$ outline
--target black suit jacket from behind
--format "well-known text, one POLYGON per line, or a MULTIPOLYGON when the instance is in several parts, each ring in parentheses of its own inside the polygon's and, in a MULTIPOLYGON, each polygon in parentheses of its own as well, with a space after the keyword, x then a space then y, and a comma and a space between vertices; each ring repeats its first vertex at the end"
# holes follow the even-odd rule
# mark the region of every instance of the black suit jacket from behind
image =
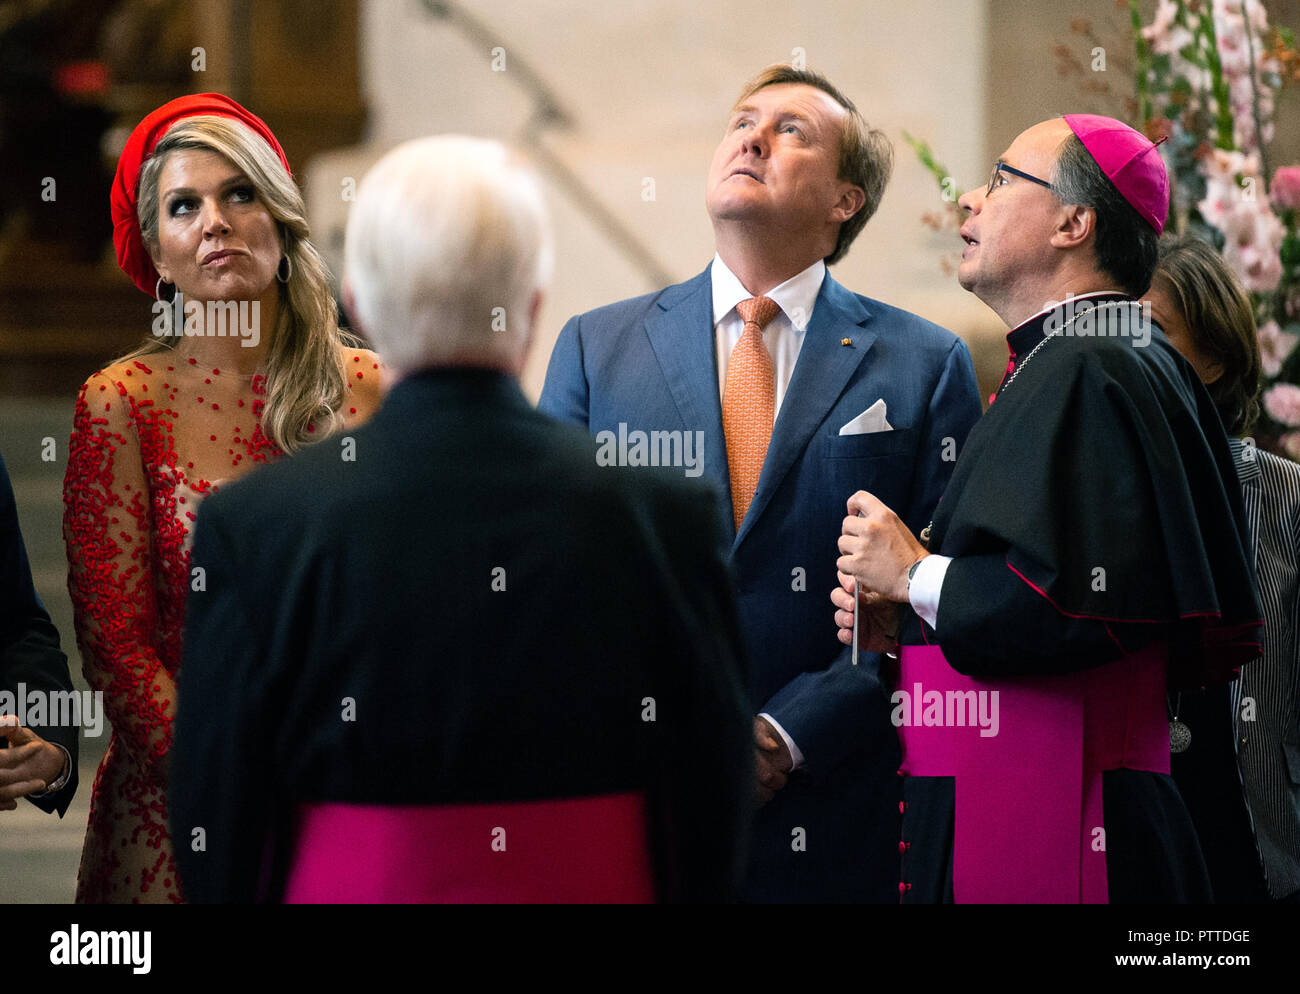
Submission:
POLYGON ((423 372, 399 382, 368 424, 259 471, 206 500, 199 515, 192 560, 206 588, 189 594, 170 785, 170 818, 186 898, 195 902, 276 900, 282 890, 298 803, 447 804, 577 797, 641 789, 649 794, 657 893, 667 900, 729 900, 739 880, 754 773, 740 634, 714 495, 707 486, 666 471, 599 467, 591 437, 534 411, 513 381, 497 373, 447 370, 423 372), (203 827, 207 849, 194 852, 194 828, 203 827), (271 852, 265 884, 258 885, 265 851, 271 852))

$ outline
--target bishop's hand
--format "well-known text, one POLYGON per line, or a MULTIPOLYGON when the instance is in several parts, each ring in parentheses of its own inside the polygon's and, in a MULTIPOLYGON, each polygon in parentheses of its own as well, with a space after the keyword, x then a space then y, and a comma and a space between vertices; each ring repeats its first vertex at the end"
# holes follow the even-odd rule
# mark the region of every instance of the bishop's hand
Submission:
POLYGON ((877 594, 890 601, 905 604, 908 600, 908 569, 927 554, 926 550, 893 511, 870 493, 860 491, 850 497, 847 504, 849 515, 844 521, 838 547, 842 554, 837 561, 837 570, 854 578, 862 594, 877 594))

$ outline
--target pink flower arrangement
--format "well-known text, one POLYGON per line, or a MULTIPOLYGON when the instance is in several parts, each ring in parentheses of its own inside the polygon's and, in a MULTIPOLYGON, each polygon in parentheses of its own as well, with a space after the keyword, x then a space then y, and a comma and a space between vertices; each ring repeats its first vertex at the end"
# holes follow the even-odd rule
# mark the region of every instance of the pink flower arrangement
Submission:
POLYGON ((1240 209, 1227 218, 1222 229, 1227 239, 1222 254, 1229 267, 1239 274, 1246 289, 1258 293, 1271 293, 1276 290, 1283 274, 1280 251, 1285 229, 1279 219, 1264 205, 1262 209, 1240 209))
POLYGON ((1270 193, 1273 203, 1276 208, 1283 211, 1292 210, 1300 210, 1300 165, 1292 165, 1278 168, 1275 172, 1270 193))
POLYGON ((1189 29, 1177 23, 1178 5, 1172 0, 1159 0, 1154 21, 1142 29, 1143 37, 1150 46, 1153 53, 1177 58, 1180 51, 1194 40, 1194 35, 1189 29))
POLYGON ((1223 255, 1226 262, 1241 278, 1246 289, 1259 293, 1270 293, 1276 290, 1282 275, 1280 251, 1286 229, 1268 205, 1256 156, 1215 149, 1200 162, 1206 179, 1206 197, 1197 206, 1205 221, 1223 233, 1225 240, 1223 255))
POLYGON ((1263 395, 1263 405, 1269 416, 1279 423, 1288 427, 1300 427, 1300 386, 1283 382, 1272 385, 1263 395))
POLYGON ((1231 109, 1234 119, 1234 138, 1239 148, 1249 152, 1258 149, 1261 138, 1265 145, 1272 141, 1273 91, 1265 82, 1265 76, 1279 72, 1280 66, 1268 53, 1265 42, 1269 27, 1267 13, 1260 0, 1245 0, 1244 7, 1250 19, 1249 33, 1242 12, 1243 0, 1214 0, 1212 7, 1216 38, 1224 81, 1228 87, 1231 109), (1252 102, 1258 94, 1262 136, 1256 133, 1252 102), (1254 66, 1254 79, 1252 84, 1251 71, 1252 61, 1254 66))
MULTIPOLYGON (((1172 229, 1220 245, 1223 259, 1249 293, 1258 331, 1265 417, 1258 428, 1261 445, 1300 461, 1300 239, 1300 164, 1274 169, 1268 162, 1276 95, 1300 54, 1290 33, 1272 31, 1263 0, 1156 0, 1154 20, 1139 30, 1137 92, 1140 121, 1147 135, 1167 134, 1171 140, 1161 148, 1173 186, 1172 229), (1266 184, 1266 169, 1274 175, 1266 184)), ((1139 0, 1127 0, 1131 16, 1139 16, 1139 0)))
POLYGON ((1258 334, 1263 374, 1270 380, 1278 375, 1284 362, 1294 350, 1300 337, 1293 333, 1283 331, 1275 320, 1269 320, 1259 327, 1258 334))
POLYGON ((1300 431, 1294 431, 1286 434, 1280 439, 1280 443, 1284 452, 1292 459, 1296 461, 1300 461, 1300 431))
MULTIPOLYGON (((1249 25, 1242 13, 1242 0, 1212 0, 1212 17, 1219 64, 1233 121, 1233 140, 1238 148, 1250 152, 1272 141, 1274 102, 1272 80, 1282 67, 1267 49, 1269 27, 1267 11, 1259 0, 1243 0, 1249 25), (1256 132, 1253 103, 1258 98, 1261 134, 1256 132)), ((1195 12, 1190 11, 1191 4, 1174 0, 1158 0, 1154 21, 1142 29, 1142 35, 1152 54, 1169 57, 1172 76, 1185 78, 1191 84, 1186 109, 1200 108, 1202 94, 1210 104, 1205 109, 1212 114, 1217 112, 1217 99, 1213 95, 1212 75, 1206 67, 1183 57, 1183 50, 1204 42, 1204 36, 1191 29, 1196 26, 1195 12)))

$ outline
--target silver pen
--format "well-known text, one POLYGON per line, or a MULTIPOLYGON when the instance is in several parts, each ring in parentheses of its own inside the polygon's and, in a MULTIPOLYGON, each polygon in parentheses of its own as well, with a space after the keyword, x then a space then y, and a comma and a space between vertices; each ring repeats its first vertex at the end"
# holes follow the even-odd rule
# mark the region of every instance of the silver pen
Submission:
MULTIPOLYGON (((857 666, 858 662, 859 646, 858 647, 860 605, 858 595, 858 581, 855 576, 853 583, 854 606, 853 611, 854 618, 851 654, 851 659, 852 665, 857 666)), ((865 517, 865 515, 859 510, 858 517, 865 517)))
POLYGON ((853 612, 854 616, 853 627, 851 658, 852 665, 857 666, 859 649, 858 645, 859 629, 859 605, 857 593, 857 580, 855 577, 854 582, 854 608, 853 612))

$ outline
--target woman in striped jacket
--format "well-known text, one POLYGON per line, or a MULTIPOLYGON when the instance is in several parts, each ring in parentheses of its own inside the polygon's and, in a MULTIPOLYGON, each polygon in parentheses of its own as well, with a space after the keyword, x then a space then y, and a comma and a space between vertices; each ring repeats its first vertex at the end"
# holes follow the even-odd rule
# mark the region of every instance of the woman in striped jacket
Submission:
POLYGON ((1218 253, 1203 241, 1185 238, 1162 242, 1158 266, 1149 295, 1155 320, 1204 381, 1228 432, 1239 477, 1264 619, 1263 658, 1244 667, 1240 679, 1222 691, 1171 698, 1170 717, 1191 729, 1186 751, 1173 756, 1173 772, 1197 826, 1218 903, 1300 900, 1300 464, 1259 449, 1247 435, 1257 417, 1261 356, 1251 300, 1218 253))

